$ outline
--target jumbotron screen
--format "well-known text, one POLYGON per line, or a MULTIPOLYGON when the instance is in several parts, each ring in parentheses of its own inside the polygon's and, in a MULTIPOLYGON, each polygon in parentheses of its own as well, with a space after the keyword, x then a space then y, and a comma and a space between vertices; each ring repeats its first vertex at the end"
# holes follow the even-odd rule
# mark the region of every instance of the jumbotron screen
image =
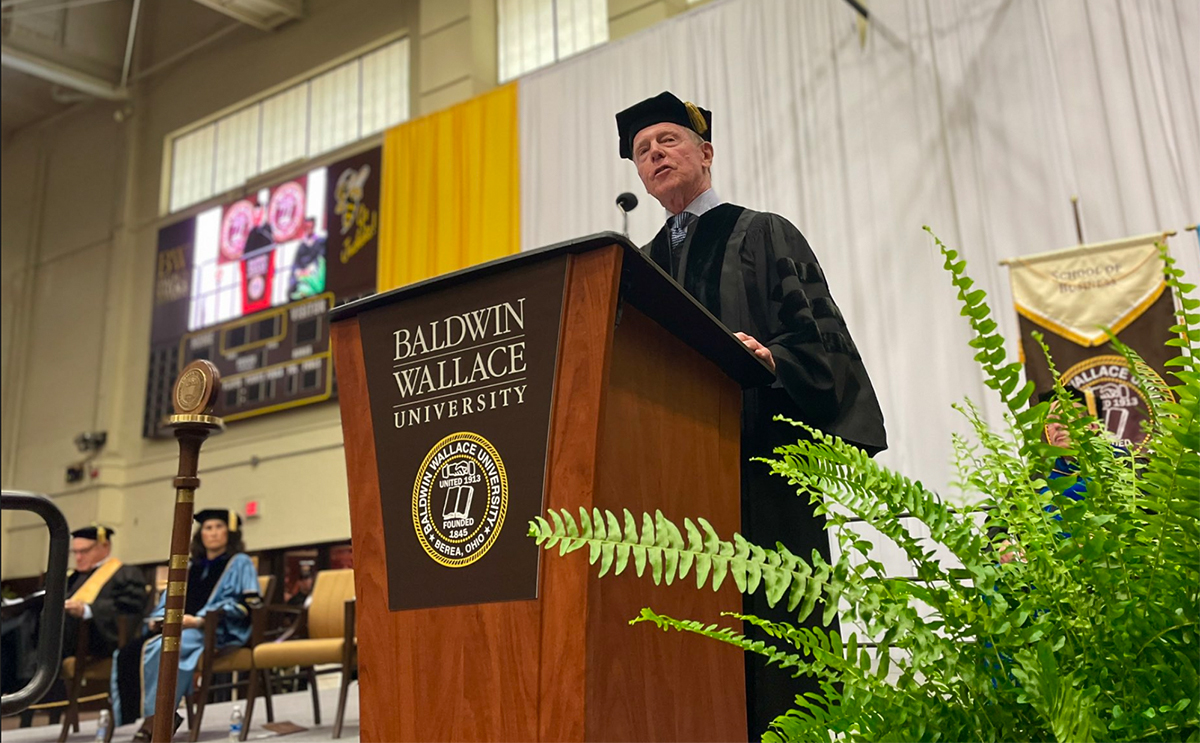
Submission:
POLYGON ((335 394, 327 312, 333 305, 375 292, 378 249, 380 150, 376 148, 329 166, 318 168, 160 229, 158 241, 150 363, 143 434, 149 437, 166 435, 164 420, 171 412, 170 392, 177 374, 193 359, 211 360, 221 373, 222 391, 215 413, 228 422, 329 399, 335 394))

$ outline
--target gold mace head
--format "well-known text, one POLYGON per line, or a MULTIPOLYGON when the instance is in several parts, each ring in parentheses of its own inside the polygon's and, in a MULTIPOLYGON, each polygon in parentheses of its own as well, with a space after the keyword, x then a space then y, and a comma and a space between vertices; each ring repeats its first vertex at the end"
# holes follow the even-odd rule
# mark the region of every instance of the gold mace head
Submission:
POLYGON ((215 365, 207 360, 197 360, 190 363, 182 372, 176 382, 172 398, 174 410, 177 416, 190 415, 210 415, 215 405, 220 387, 220 375, 215 365))

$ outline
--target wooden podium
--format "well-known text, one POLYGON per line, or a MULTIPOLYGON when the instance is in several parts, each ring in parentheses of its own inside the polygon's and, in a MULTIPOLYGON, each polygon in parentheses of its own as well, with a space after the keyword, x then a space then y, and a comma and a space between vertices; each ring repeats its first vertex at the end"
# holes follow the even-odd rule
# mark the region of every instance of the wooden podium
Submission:
MULTIPOLYGON (((521 431, 544 468, 544 489, 533 494, 535 508, 599 509, 662 512, 670 519, 706 517, 724 537, 740 529, 740 388, 769 383, 773 376, 736 338, 621 235, 607 233, 516 255, 336 308, 331 316, 347 464, 357 592, 361 733, 363 741, 745 741, 744 658, 739 650, 704 638, 627 623, 646 605, 665 615, 730 624, 719 612, 741 610, 741 598, 730 579, 720 591, 696 590, 693 576, 667 587, 628 573, 599 579, 582 551, 564 557, 540 552, 526 535, 528 514, 517 514, 516 493, 502 533, 530 564, 537 598, 481 603, 459 597, 457 604, 394 611, 389 607, 441 591, 441 577, 455 581, 505 557, 497 551, 466 567, 446 567, 422 556, 400 558, 401 542, 417 542, 420 475, 413 469, 394 474, 402 486, 390 486, 394 460, 412 454, 380 437, 411 432, 379 429, 412 426, 444 408, 404 402, 386 405, 402 386, 411 332, 399 329, 418 302, 456 302, 469 310, 495 281, 538 283, 540 274, 561 276, 548 293, 561 286, 561 317, 556 322, 546 444, 532 428, 521 431), (372 316, 392 311, 396 355, 367 338, 372 316), (411 578, 432 570, 433 579, 411 578)), ((459 417, 452 425, 474 430, 472 420, 505 415, 508 408, 459 417)), ((505 588, 508 580, 490 580, 479 589, 505 588)), ((459 324, 444 320, 450 337, 459 324)), ((524 348, 532 366, 536 349, 524 348)), ((431 336, 444 326, 429 322, 431 336)), ((486 391, 472 397, 484 405, 486 391)))

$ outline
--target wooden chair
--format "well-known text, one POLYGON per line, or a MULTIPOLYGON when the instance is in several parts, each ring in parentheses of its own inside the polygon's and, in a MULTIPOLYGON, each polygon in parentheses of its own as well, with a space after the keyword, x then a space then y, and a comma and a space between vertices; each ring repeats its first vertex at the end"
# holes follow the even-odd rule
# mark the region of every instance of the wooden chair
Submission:
MULTIPOLYGON (((96 656, 91 654, 90 637, 93 621, 79 621, 79 628, 76 638, 76 654, 64 659, 61 665, 60 676, 66 687, 67 697, 65 702, 46 703, 45 708, 65 705, 58 743, 64 743, 71 731, 79 733, 79 713, 81 709, 107 709, 112 720, 114 713, 110 696, 110 682, 112 670, 112 655, 96 656)), ((132 635, 134 621, 140 625, 141 617, 131 616, 121 617, 118 623, 119 640, 118 647, 122 647, 132 635)), ((111 741, 115 724, 110 721, 105 738, 105 743, 111 741)))
MULTIPOLYGON (((259 643, 253 649, 253 664, 256 669, 264 672, 277 668, 301 667, 308 679, 312 692, 314 711, 314 725, 320 725, 320 708, 316 677, 320 673, 340 671, 342 675, 337 712, 332 737, 339 738, 342 731, 348 687, 356 665, 354 573, 352 569, 322 571, 317 574, 308 606, 304 609, 290 609, 300 615, 288 632, 276 641, 259 643), (313 667, 324 664, 339 664, 335 667, 319 671, 313 667)), ((246 740, 251 724, 255 699, 259 691, 259 674, 252 674, 247 705, 240 740, 246 740)))
MULTIPOLYGON (((113 711, 110 695, 110 683, 112 668, 112 654, 97 656, 92 654, 90 639, 93 628, 93 620, 79 621, 75 644, 76 654, 64 659, 60 667, 60 678, 64 684, 67 696, 64 700, 48 702, 30 706, 31 710, 63 710, 62 725, 58 741, 64 743, 72 730, 76 733, 80 732, 79 712, 84 709, 95 709, 108 710, 111 720, 113 711)), ((141 630, 142 615, 124 614, 118 616, 118 647, 122 647, 141 630)), ((106 742, 111 740, 115 724, 110 724, 106 733, 106 742)))
MULTIPOLYGON (((204 628, 204 648, 198 668, 193 680, 193 689, 187 697, 187 708, 190 741, 197 742, 205 708, 215 692, 250 685, 250 679, 261 673, 254 665, 253 648, 265 638, 265 611, 260 607, 251 609, 252 630, 250 639, 245 646, 217 649, 216 631, 223 617, 223 611, 207 613, 204 628), (238 674, 231 682, 213 683, 213 677, 219 674, 238 674)), ((260 596, 264 604, 273 598, 276 580, 274 576, 258 576, 260 596)), ((274 722, 273 704, 268 686, 264 695, 269 721, 274 722)))

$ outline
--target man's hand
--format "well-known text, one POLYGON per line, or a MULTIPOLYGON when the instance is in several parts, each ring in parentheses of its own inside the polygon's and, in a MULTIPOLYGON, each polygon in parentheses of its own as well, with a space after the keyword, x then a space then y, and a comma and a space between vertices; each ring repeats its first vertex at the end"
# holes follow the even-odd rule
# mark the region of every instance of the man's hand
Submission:
POLYGON ((182 629, 201 629, 204 625, 204 619, 193 615, 187 615, 185 614, 182 619, 182 629))
POLYGON ((742 332, 736 332, 735 336, 744 343, 746 347, 754 353, 754 355, 766 362, 770 367, 772 371, 775 371, 776 367, 773 355, 769 349, 751 336, 742 332))
POLYGON ((83 618, 86 605, 84 602, 72 599, 65 600, 64 607, 65 611, 70 615, 76 618, 83 618))

